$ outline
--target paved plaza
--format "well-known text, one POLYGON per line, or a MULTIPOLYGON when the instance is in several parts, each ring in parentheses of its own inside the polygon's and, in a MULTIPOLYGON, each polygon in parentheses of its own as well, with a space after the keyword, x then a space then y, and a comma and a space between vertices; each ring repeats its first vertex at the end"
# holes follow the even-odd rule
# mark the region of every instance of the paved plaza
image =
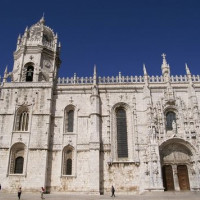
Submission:
MULTIPOLYGON (((200 199, 200 192, 147 192, 143 194, 128 195, 120 194, 115 193, 117 194, 116 195, 115 199, 119 200, 195 200, 200 199)), ((103 195, 75 194, 55 193, 51 194, 47 194, 45 195, 45 199, 54 200, 99 200, 97 199, 104 200, 109 200, 114 199, 109 194, 103 195)), ((41 200, 39 191, 38 193, 23 193, 21 197, 21 200, 41 200)), ((3 200, 12 200, 16 199, 17 200, 17 194, 13 193, 0 193, 0 199, 3 200)))

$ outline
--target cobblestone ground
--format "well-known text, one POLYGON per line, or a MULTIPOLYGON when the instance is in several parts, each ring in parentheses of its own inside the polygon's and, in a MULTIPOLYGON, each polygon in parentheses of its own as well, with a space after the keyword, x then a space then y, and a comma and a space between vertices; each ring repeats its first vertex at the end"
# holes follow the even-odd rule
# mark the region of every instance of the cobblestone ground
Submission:
MULTIPOLYGON (((148 193, 133 195, 125 195, 117 194, 116 192, 116 197, 114 198, 110 197, 107 193, 107 195, 96 195, 76 194, 66 194, 62 193, 46 194, 44 196, 46 200, 93 200, 109 200, 113 199, 120 200, 187 200, 200 200, 200 192, 146 192, 148 193)), ((23 193, 21 197, 21 200, 40 200, 40 194, 38 193, 23 193)), ((16 200, 18 199, 17 194, 11 193, 2 193, 1 191, 0 196, 0 200, 16 200)))

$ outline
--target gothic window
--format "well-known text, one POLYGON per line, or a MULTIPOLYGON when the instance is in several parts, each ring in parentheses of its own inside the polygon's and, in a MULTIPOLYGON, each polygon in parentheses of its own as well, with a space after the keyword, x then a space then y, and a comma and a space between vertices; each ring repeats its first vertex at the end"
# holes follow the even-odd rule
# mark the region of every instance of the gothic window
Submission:
POLYGON ((11 148, 10 165, 10 174, 23 174, 24 162, 25 146, 23 143, 18 143, 12 146, 14 147, 11 148))
POLYGON ((33 77, 34 67, 33 66, 29 66, 27 67, 26 76, 26 82, 32 82, 33 81, 33 77))
POLYGON ((117 132, 117 150, 118 158, 127 158, 128 156, 128 151, 127 134, 127 125, 126 112, 124 108, 118 108, 116 111, 116 116, 117 132))
POLYGON ((15 122, 15 131, 28 131, 29 118, 29 114, 28 109, 27 107, 22 107, 18 109, 15 122))
POLYGON ((74 168, 73 164, 74 166, 73 160, 74 152, 74 148, 71 146, 66 146, 63 151, 63 167, 62 174, 65 175, 73 175, 73 166, 74 168))
POLYGON ((72 107, 70 106, 69 108, 65 109, 65 132, 74 132, 74 107, 72 107))
POLYGON ((170 111, 166 113, 166 129, 169 130, 173 130, 173 121, 176 122, 176 114, 174 112, 170 111))

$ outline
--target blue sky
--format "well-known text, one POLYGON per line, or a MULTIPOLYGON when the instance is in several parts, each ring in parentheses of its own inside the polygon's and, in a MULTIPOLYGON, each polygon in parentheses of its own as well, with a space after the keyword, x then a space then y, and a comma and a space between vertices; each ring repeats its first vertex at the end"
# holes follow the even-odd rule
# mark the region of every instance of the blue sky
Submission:
POLYGON ((26 26, 30 26, 38 21, 42 16, 44 11, 45 15, 46 24, 52 28, 57 32, 62 46, 61 53, 61 58, 62 62, 59 75, 62 77, 73 76, 74 71, 79 76, 91 76, 93 72, 93 65, 96 64, 98 75, 103 76, 108 76, 117 75, 120 70, 123 75, 143 75, 142 64, 146 63, 147 72, 151 75, 160 75, 162 59, 161 55, 163 52, 167 54, 167 60, 171 68, 171 74, 176 75, 185 75, 185 62, 189 66, 192 74, 200 74, 199 66, 200 64, 200 0, 69 0, 59 0, 55 1, 39 0, 30 1, 26 0, 13 1, 7 0, 1 0, 0 5, 0 25, 1 29, 0 34, 0 74, 2 75, 6 65, 10 66, 8 71, 12 71, 13 61, 13 53, 16 47, 16 43, 18 35, 23 33, 26 26))

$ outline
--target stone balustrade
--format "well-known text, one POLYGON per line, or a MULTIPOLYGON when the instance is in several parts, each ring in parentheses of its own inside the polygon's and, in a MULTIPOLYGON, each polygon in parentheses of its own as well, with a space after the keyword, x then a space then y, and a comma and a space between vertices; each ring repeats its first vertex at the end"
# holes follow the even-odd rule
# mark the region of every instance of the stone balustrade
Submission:
POLYGON ((55 44, 53 42, 41 41, 41 39, 31 39, 31 38, 27 40, 27 45, 29 46, 33 46, 42 45, 50 49, 53 49, 55 44))
MULTIPOLYGON (((104 77, 106 76, 100 77, 100 75, 97 79, 97 83, 100 84, 106 84, 131 83, 144 83, 145 77, 143 76, 121 76, 121 74, 118 75, 120 76, 114 76, 108 77, 110 76, 104 77)), ((58 78, 58 84, 92 84, 93 82, 93 77, 77 77, 75 74, 74 77, 68 78, 70 77, 64 78, 58 78)), ((173 83, 186 83, 189 81, 187 75, 182 76, 182 75, 179 76, 175 75, 177 76, 172 76, 170 77, 170 81, 173 83)), ((163 76, 148 76, 148 82, 153 83, 163 83, 164 81, 164 80, 163 76)), ((191 75, 192 82, 200 82, 200 76, 198 75, 193 75, 192 77, 191 75)))

